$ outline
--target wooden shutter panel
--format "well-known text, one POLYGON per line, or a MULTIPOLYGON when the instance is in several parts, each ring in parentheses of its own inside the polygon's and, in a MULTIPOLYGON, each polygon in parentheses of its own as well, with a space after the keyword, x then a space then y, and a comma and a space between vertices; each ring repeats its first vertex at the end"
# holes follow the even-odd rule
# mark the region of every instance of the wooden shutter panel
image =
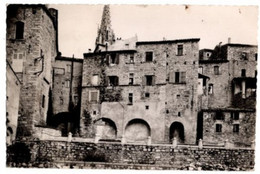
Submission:
POLYGON ((186 81, 186 72, 181 72, 180 75, 180 82, 183 83, 186 81))

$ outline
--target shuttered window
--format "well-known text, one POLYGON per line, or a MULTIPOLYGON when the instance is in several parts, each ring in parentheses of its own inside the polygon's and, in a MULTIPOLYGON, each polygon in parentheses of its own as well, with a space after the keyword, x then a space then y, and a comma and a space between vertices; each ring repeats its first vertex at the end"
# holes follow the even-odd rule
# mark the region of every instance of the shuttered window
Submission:
POLYGON ((89 96, 90 96, 89 99, 90 102, 97 102, 98 100, 98 91, 90 91, 89 96))

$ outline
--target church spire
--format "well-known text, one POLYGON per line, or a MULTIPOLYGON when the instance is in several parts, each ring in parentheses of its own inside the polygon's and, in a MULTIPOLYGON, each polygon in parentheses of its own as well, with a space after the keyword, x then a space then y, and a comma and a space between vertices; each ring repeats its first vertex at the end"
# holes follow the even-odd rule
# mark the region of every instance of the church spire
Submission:
POLYGON ((110 10, 110 9, 109 5, 105 5, 103 11, 101 22, 100 28, 98 28, 98 34, 96 40, 96 47, 99 44, 106 45, 106 44, 110 45, 114 43, 115 39, 114 33, 112 29, 111 28, 110 10))

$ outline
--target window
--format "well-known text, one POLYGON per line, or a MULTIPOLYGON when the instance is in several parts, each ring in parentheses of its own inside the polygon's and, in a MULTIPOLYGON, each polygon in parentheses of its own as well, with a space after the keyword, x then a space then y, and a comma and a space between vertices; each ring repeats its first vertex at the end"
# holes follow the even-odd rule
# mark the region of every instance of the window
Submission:
POLYGON ((181 112, 178 112, 178 117, 181 117, 181 112))
POLYGON ((60 105, 63 105, 64 103, 64 102, 63 98, 60 98, 60 105))
POLYGON ((257 61, 258 55, 256 52, 255 57, 255 61, 257 61))
POLYGON ((97 86, 95 85, 99 85, 98 84, 99 75, 98 74, 94 74, 91 79, 91 84, 97 86))
POLYGON ((70 87, 70 80, 66 80, 65 83, 65 87, 68 88, 70 87))
POLYGON ((131 73, 129 75, 129 85, 133 85, 134 83, 134 75, 135 74, 131 73))
POLYGON ((78 96, 74 96, 74 103, 78 103, 78 96))
POLYGON ((93 115, 96 115, 96 111, 93 111, 93 115))
POLYGON ((133 93, 129 93, 128 97, 129 103, 127 104, 132 105, 133 103, 133 93))
POLYGON ((213 94, 213 84, 209 84, 208 89, 208 94, 213 94))
POLYGON ((241 70, 241 75, 242 77, 246 77, 246 70, 244 69, 241 70))
POLYGON ((153 60, 153 52, 146 52, 146 62, 152 62, 153 60))
POLYGON ((178 45, 177 48, 177 54, 178 56, 182 56, 183 54, 183 45, 178 45))
POLYGON ((216 112, 216 120, 224 120, 225 118, 224 114, 221 112, 216 112))
POLYGON ((15 72, 22 72, 23 70, 23 53, 14 53, 13 59, 12 62, 12 67, 15 72))
POLYGON ((113 53, 112 55, 111 53, 110 59, 111 57, 110 63, 113 64, 119 64, 119 55, 115 53, 113 53))
POLYGON ((90 91, 90 95, 89 100, 91 102, 97 102, 98 100, 98 91, 90 91))
POLYGON ((70 73, 71 71, 71 65, 67 65, 67 72, 70 73))
POLYGON ((130 63, 134 63, 134 54, 130 54, 130 63))
POLYGON ((210 57, 211 55, 212 54, 207 52, 206 55, 206 57, 210 57))
POLYGON ((175 83, 185 83, 186 81, 186 72, 175 72, 175 83))
POLYGON ((216 132, 217 132, 221 133, 222 131, 222 125, 220 124, 216 124, 216 132))
POLYGON ((180 73, 179 72, 175 72, 175 83, 179 83, 180 81, 180 73))
POLYGON ((239 112, 231 112, 231 119, 234 120, 239 120, 239 112))
POLYGON ((241 57, 242 60, 247 60, 248 56, 249 55, 245 52, 242 52, 241 57))
POLYGON ((150 93, 146 92, 145 95, 146 98, 149 98, 150 97, 150 93))
POLYGON ((118 77, 116 76, 109 76, 109 86, 118 86, 118 77))
POLYGON ((203 67, 201 66, 200 65, 198 73, 203 74, 203 67))
POLYGON ((178 100, 180 98, 180 94, 177 94, 176 97, 178 100))
POLYGON ((45 95, 42 95, 42 108, 46 107, 45 106, 45 95))
POLYGON ((146 110, 149 110, 149 106, 147 104, 145 107, 146 110))
POLYGON ((16 39, 24 39, 24 23, 20 21, 16 22, 16 39))
POLYGON ((214 75, 219 75, 220 74, 219 70, 219 66, 214 66, 214 75))
POLYGON ((233 124, 233 132, 235 133, 239 133, 239 124, 233 124))
POLYGON ((151 86, 155 85, 155 77, 152 75, 147 75, 145 76, 146 80, 146 84, 147 86, 151 86))

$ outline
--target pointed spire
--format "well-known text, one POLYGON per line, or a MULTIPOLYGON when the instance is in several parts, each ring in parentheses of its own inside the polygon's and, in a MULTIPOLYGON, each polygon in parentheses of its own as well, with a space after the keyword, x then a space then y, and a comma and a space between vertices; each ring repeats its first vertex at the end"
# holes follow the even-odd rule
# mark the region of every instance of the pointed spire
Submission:
POLYGON ((105 5, 103 11, 101 22, 100 28, 98 28, 98 35, 96 39, 96 47, 99 44, 106 45, 106 43, 110 45, 114 43, 115 38, 113 30, 111 28, 110 10, 110 9, 109 5, 105 5))

